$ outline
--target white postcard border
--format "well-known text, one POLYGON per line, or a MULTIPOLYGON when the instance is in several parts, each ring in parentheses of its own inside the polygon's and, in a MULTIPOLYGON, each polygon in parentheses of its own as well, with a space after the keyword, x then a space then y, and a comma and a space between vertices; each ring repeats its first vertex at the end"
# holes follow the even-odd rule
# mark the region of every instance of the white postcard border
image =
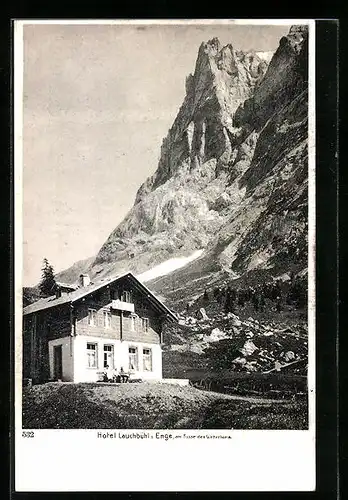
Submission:
MULTIPOLYGON (((15 491, 249 491, 314 491, 316 482, 315 477, 315 21, 306 19, 293 20, 274 19, 201 20, 18 20, 14 22, 15 48, 14 82, 15 104, 15 304, 15 491), (23 156, 22 152, 23 94, 23 27, 27 24, 182 24, 192 25, 221 24, 284 25, 309 24, 309 230, 308 293, 309 369, 308 373, 309 395, 309 431, 281 431, 193 430, 147 431, 154 437, 149 439, 99 438, 98 431, 105 434, 108 430, 34 430, 35 438, 23 438, 21 409, 22 379, 22 181, 23 156), (156 432, 164 434, 197 436, 193 438, 184 437, 172 439, 156 438, 156 432), (226 439, 218 438, 196 437, 200 436, 230 436, 226 439)), ((131 434, 133 430, 111 431, 131 434)), ((134 430, 136 434, 145 430, 134 430)))

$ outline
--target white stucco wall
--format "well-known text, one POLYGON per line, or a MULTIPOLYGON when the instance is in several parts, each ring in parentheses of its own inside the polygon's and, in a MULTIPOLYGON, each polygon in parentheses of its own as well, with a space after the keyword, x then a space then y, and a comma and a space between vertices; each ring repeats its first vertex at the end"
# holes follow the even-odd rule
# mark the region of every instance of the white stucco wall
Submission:
POLYGON ((62 347, 62 381, 73 381, 74 379, 74 337, 66 337, 58 339, 49 341, 48 344, 49 354, 49 358, 50 378, 53 379, 54 375, 54 347, 61 345, 62 347))
POLYGON ((128 372, 129 360, 129 347, 137 347, 138 351, 138 361, 139 370, 133 373, 133 377, 145 380, 162 379, 162 351, 160 345, 136 342, 121 341, 110 338, 78 335, 74 340, 74 360, 73 367, 74 377, 74 382, 89 382, 96 381, 100 378, 98 373, 104 371, 103 361, 104 345, 106 344, 114 346, 114 365, 119 371, 122 366, 125 372, 128 372), (87 342, 98 343, 98 359, 97 368, 89 368, 87 365, 87 342), (152 371, 143 371, 143 363, 142 352, 143 348, 148 348, 152 350, 152 371))
POLYGON ((138 366, 139 370, 134 372, 133 376, 136 378, 140 378, 144 380, 162 379, 162 350, 160 344, 153 344, 137 342, 124 341, 122 344, 122 359, 124 362, 123 366, 124 366, 125 371, 128 371, 129 363, 129 353, 128 351, 129 347, 137 347, 138 351, 138 366), (143 371, 143 348, 148 348, 152 350, 152 371, 143 371))
POLYGON ((103 338, 91 336, 82 336, 78 335, 75 338, 74 348, 75 346, 74 361, 74 382, 94 382, 99 380, 99 374, 97 373, 104 371, 103 362, 104 344, 113 345, 114 347, 114 354, 115 366, 119 355, 119 347, 120 341, 113 339, 103 338), (87 343, 97 343, 98 347, 97 352, 97 368, 89 368, 87 365, 87 343))

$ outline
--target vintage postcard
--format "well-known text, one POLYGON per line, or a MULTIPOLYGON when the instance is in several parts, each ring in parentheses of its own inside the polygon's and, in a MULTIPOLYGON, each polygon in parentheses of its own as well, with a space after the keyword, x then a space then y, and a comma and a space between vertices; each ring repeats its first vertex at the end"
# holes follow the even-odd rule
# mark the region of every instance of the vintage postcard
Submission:
POLYGON ((15 282, 16 286, 15 491, 311 491, 315 489, 315 49, 315 26, 313 20, 221 20, 14 21, 15 79, 15 282))

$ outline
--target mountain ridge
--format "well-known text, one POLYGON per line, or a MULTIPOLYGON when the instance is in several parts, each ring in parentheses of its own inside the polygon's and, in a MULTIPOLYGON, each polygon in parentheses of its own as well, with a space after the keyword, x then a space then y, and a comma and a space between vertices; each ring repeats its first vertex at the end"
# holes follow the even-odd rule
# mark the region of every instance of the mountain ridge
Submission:
MULTIPOLYGON (((282 37, 269 63, 260 57, 256 51, 244 52, 235 50, 232 44, 223 45, 215 38, 200 45, 194 72, 186 78, 186 96, 171 127, 163 141, 157 170, 139 188, 132 208, 102 246, 94 260, 83 268, 94 280, 127 270, 141 273, 171 258, 187 256, 198 250, 204 249, 203 255, 171 275, 155 279, 152 284, 156 291, 170 300, 169 282, 188 281, 201 273, 203 278, 212 275, 214 279, 247 279, 253 275, 279 276, 287 272, 303 273, 307 263, 307 108, 308 28, 304 26, 292 26, 287 37, 282 37)), ((63 274, 65 282, 69 273, 73 282, 74 272, 63 274)), ((202 286, 209 286, 209 279, 202 279, 202 286)))

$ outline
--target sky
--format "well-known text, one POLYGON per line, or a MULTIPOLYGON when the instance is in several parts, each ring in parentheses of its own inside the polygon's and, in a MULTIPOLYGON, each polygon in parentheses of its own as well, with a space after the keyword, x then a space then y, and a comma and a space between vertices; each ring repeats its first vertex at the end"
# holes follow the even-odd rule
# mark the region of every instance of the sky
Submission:
POLYGON ((133 205, 137 189, 157 168, 161 144, 175 118, 184 98, 186 76, 193 72, 200 43, 217 36, 223 44, 231 43, 235 48, 243 50, 274 51, 278 46, 280 38, 289 32, 289 26, 197 25, 93 25, 31 24, 23 27, 24 60, 23 91, 23 286, 36 285, 40 278, 43 257, 47 258, 57 273, 77 261, 95 255, 113 229, 119 224, 133 205))

